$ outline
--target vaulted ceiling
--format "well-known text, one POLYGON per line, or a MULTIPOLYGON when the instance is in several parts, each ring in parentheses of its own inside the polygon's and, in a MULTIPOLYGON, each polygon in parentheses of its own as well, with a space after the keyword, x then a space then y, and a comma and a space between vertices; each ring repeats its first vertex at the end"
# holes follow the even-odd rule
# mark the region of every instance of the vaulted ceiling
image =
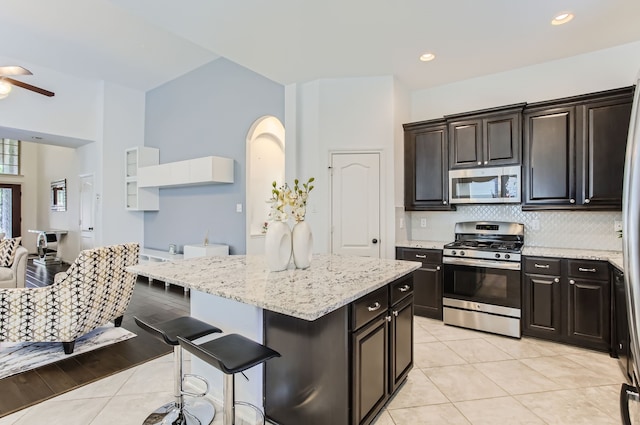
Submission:
POLYGON ((640 40, 640 1, 636 0, 355 0, 327 0, 312 2, 301 0, 187 0, 3 0, 0 21, 3 56, 78 76, 109 81, 147 91, 221 56, 225 57, 279 83, 286 84, 329 78, 393 75, 410 90, 417 90, 640 40), (555 14, 567 10, 575 14, 574 20, 560 27, 549 24, 555 14), (436 54, 435 61, 424 63, 417 59, 426 50, 436 54))

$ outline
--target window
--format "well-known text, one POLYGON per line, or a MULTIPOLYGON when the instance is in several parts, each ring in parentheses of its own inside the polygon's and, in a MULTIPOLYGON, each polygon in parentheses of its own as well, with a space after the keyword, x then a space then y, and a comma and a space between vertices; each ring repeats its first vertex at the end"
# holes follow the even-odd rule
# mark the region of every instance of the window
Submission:
POLYGON ((19 165, 20 163, 20 143, 18 140, 6 139, 0 139, 0 174, 19 175, 20 169, 19 165))

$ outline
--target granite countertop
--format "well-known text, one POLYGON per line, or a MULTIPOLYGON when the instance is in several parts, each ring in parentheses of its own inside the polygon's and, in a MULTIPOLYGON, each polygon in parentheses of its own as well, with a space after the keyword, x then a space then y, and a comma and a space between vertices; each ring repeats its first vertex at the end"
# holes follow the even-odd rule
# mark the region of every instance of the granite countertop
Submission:
POLYGON ((435 249, 443 249, 444 245, 449 243, 452 241, 435 241, 413 240, 406 240, 402 241, 396 241, 396 247, 412 248, 435 249))
POLYGON ((523 249, 522 255, 527 256, 540 256, 565 258, 582 259, 607 261, 622 271, 623 271, 623 266, 622 251, 595 250, 589 249, 562 248, 546 247, 535 247, 525 246, 523 249))
POLYGON ((311 263, 311 267, 305 270, 291 269, 279 272, 269 272, 263 256, 232 255, 228 256, 202 257, 172 262, 138 264, 127 268, 128 271, 151 278, 240 302, 305 320, 312 321, 329 313, 419 268, 422 263, 409 261, 333 255, 314 255, 311 263))

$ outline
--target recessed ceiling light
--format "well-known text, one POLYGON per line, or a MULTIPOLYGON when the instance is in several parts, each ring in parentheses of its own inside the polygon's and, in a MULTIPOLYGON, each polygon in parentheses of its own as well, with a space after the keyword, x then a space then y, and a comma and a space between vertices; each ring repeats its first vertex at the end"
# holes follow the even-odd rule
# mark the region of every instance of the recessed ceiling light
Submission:
POLYGON ((561 25, 566 23, 570 21, 574 18, 573 14, 568 12, 564 12, 555 16, 551 22, 552 25, 561 25))
POLYGON ((424 62, 427 62, 432 60, 435 59, 435 54, 428 52, 426 53, 425 53, 420 56, 420 60, 424 62))

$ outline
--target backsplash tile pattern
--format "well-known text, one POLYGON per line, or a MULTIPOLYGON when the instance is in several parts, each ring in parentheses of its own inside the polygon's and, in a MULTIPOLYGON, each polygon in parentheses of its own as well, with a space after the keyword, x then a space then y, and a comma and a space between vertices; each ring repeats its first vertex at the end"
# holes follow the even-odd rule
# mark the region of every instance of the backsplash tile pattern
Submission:
POLYGON ((522 211, 520 205, 473 205, 471 206, 458 206, 457 211, 447 212, 404 212, 400 207, 397 211, 398 216, 404 218, 406 229, 402 229, 398 235, 401 239, 406 235, 409 240, 427 240, 450 241, 454 240, 454 226, 457 221, 502 221, 519 222, 525 224, 525 245, 530 246, 608 250, 621 251, 622 243, 614 229, 614 221, 622 219, 621 212, 575 211, 522 211), (422 218, 426 220, 426 227, 420 227, 422 218))

